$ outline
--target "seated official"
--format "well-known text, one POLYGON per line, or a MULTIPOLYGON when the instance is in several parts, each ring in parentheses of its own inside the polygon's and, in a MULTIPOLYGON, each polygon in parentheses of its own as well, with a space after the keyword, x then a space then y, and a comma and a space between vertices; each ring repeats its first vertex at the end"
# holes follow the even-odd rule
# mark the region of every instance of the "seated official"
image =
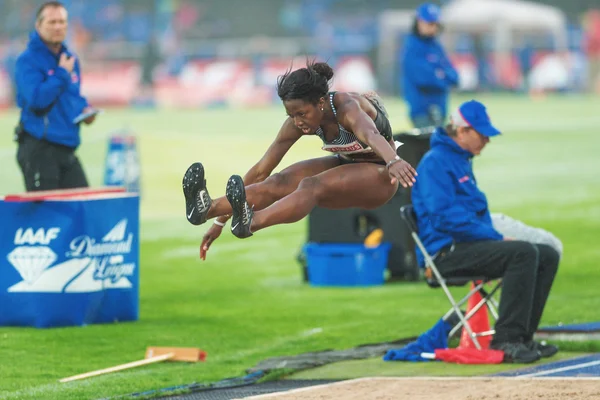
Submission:
MULTIPOLYGON (((463 104, 451 115, 451 123, 445 128, 439 128, 432 134, 430 151, 426 154, 417 168, 418 176, 412 191, 412 200, 417 219, 419 235, 428 253, 432 255, 442 276, 451 277, 485 276, 492 279, 503 279, 503 285, 499 308, 499 315, 491 348, 505 351, 505 362, 526 363, 554 355, 558 350, 556 346, 542 344, 533 340, 533 336, 537 329, 558 268, 560 254, 552 247, 545 244, 537 244, 505 237, 494 228, 488 208, 486 196, 477 186, 472 167, 472 158, 480 153, 492 138, 501 133, 492 125, 484 105, 474 100, 463 104)), ((417 248, 417 255, 420 266, 424 266, 423 254, 417 248)))

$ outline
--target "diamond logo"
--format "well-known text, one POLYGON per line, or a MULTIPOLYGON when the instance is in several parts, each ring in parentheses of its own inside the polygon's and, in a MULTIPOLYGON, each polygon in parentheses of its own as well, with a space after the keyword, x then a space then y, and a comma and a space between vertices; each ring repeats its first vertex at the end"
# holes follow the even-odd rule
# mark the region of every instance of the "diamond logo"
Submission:
POLYGON ((44 246, 21 246, 16 248, 10 253, 8 255, 8 260, 20 274, 23 280, 30 284, 36 281, 46 269, 56 261, 57 255, 52 251, 50 247, 44 246))

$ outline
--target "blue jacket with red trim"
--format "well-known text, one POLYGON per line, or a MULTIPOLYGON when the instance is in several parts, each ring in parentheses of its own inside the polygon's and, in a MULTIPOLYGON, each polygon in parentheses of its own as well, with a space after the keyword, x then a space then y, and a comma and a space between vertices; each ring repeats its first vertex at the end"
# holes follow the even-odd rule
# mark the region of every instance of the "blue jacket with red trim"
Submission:
MULTIPOLYGON (((462 148, 449 136, 443 128, 438 128, 431 137, 431 148, 423 158, 417 168, 418 175, 412 191, 412 203, 417 217, 418 233, 428 253, 432 256, 441 249, 454 243, 488 240, 502 240, 503 236, 493 228, 485 194, 478 189, 472 168, 472 154, 462 148)), ((420 266, 424 266, 423 256, 417 247, 417 256, 420 266)))
MULTIPOLYGON (((19 57, 16 64, 15 77, 17 89, 17 103, 21 110, 20 122, 27 133, 39 139, 43 138, 48 141, 74 148, 80 144, 79 125, 72 122, 88 105, 87 101, 80 93, 80 63, 76 60, 72 73, 58 66, 59 55, 53 54, 42 40, 37 32, 32 32, 27 49, 19 57)), ((63 44, 62 52, 72 55, 63 44)))

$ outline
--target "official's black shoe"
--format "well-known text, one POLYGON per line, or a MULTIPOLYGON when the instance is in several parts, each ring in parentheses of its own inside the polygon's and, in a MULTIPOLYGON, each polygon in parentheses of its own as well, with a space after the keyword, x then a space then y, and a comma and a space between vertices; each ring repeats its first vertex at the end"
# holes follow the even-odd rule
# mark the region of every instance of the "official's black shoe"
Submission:
POLYGON ((500 350, 504 352, 504 356, 503 363, 531 363, 539 360, 542 357, 538 351, 529 349, 522 341, 518 342, 508 342, 496 343, 492 342, 490 345, 490 349, 496 350, 500 350))
POLYGON ((246 238, 252 236, 250 229, 253 217, 253 211, 247 202, 246 199, 245 189, 243 179, 237 175, 232 175, 228 181, 226 189, 226 196, 232 208, 232 215, 231 230, 234 235, 239 238, 246 238))
POLYGON ((196 162, 189 167, 184 175, 182 183, 186 206, 186 216, 189 222, 194 225, 199 225, 206 222, 208 212, 211 206, 212 201, 206 187, 206 181, 204 177, 204 169, 202 163, 196 162))
POLYGON ((538 352, 542 358, 546 358, 551 357, 556 354, 560 350, 557 346, 545 343, 546 342, 541 342, 530 340, 524 344, 530 349, 538 352))

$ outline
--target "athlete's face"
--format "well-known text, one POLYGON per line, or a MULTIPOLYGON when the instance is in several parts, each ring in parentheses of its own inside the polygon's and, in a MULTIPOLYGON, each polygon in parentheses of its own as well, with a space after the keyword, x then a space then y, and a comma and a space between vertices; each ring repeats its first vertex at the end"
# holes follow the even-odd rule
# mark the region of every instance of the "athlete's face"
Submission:
POLYGON ((312 134, 317 130, 321 123, 324 113, 324 108, 325 102, 322 97, 317 104, 314 104, 297 99, 284 101, 283 103, 288 116, 293 119, 294 125, 298 128, 305 134, 312 134))

